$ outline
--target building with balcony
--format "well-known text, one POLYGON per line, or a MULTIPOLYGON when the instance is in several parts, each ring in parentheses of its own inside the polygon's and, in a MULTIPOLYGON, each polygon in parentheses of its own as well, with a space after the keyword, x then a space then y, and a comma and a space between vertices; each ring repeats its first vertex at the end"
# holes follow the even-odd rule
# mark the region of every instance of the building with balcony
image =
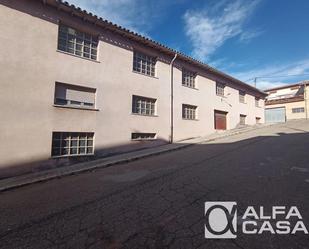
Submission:
POLYGON ((1 45, 0 49, 1 81, 0 101, 1 105, 1 119, 0 178, 49 167, 55 167, 114 154, 210 134, 221 129, 231 129, 241 125, 251 125, 264 122, 264 103, 265 93, 203 63, 154 41, 116 25, 67 3, 57 0, 0 0, 1 45))
POLYGON ((304 81, 298 83, 286 85, 270 89, 264 90, 268 95, 265 102, 265 116, 266 122, 273 123, 280 122, 284 122, 288 120, 297 119, 302 119, 307 118, 308 114, 307 110, 308 108, 308 96, 308 81, 304 81))

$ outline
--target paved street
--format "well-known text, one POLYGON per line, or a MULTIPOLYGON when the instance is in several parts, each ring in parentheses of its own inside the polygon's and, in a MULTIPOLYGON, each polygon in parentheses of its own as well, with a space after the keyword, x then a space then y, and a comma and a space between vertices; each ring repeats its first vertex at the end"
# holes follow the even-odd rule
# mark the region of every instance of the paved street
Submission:
POLYGON ((124 248, 128 249, 165 248, 181 249, 204 248, 232 249, 271 248, 286 249, 309 248, 309 237, 302 234, 288 235, 272 235, 268 233, 260 235, 244 235, 240 233, 235 240, 212 240, 204 238, 204 202, 209 201, 237 201, 239 213, 249 205, 262 206, 270 209, 272 205, 297 206, 303 217, 305 225, 309 228, 309 162, 308 158, 309 138, 309 122, 302 120, 263 128, 210 142, 196 145, 180 150, 132 162, 90 172, 66 177, 11 190, 0 194, 0 248, 20 249, 24 248, 33 249, 67 248, 112 249, 124 248))

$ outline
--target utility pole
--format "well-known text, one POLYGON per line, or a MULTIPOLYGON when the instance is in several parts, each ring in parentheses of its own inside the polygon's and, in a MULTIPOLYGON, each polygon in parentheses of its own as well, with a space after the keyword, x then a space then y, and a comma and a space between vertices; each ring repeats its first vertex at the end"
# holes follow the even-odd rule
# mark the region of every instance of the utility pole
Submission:
POLYGON ((257 77, 255 77, 254 80, 254 86, 256 89, 257 81, 257 77))

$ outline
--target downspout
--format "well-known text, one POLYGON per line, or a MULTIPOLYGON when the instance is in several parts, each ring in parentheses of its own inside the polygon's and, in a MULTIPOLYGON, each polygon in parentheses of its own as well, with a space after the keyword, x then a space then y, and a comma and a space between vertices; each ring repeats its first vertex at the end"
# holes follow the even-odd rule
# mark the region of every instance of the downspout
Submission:
POLYGON ((174 61, 175 61, 177 57, 177 53, 176 52, 170 64, 171 79, 170 83, 171 91, 171 95, 170 114, 170 143, 173 143, 174 129, 174 117, 173 119, 174 112, 173 114, 174 108, 174 98, 173 91, 174 93, 173 80, 173 73, 174 61))
POLYGON ((304 85, 304 93, 305 107, 305 113, 306 121, 308 119, 308 115, 307 100, 307 91, 306 86, 307 88, 307 83, 305 80, 304 85))

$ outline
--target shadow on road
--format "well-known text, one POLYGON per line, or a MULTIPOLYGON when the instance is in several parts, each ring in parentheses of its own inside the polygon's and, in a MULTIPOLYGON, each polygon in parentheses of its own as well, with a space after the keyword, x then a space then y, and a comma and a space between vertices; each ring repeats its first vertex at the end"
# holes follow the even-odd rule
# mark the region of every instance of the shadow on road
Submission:
POLYGON ((272 205, 298 206, 305 223, 309 228, 308 191, 309 167, 308 163, 309 133, 296 131, 299 133, 280 133, 269 136, 250 137, 242 140, 241 135, 217 142, 196 145, 177 151, 75 176, 67 177, 0 194, 2 204, 0 210, 1 225, 0 236, 1 248, 124 248, 132 249, 137 248, 230 248, 268 248, 308 248, 308 237, 301 234, 292 235, 246 235, 238 234, 237 240, 210 240, 204 238, 204 201, 237 201, 240 214, 249 205, 266 207, 269 211, 272 205))

